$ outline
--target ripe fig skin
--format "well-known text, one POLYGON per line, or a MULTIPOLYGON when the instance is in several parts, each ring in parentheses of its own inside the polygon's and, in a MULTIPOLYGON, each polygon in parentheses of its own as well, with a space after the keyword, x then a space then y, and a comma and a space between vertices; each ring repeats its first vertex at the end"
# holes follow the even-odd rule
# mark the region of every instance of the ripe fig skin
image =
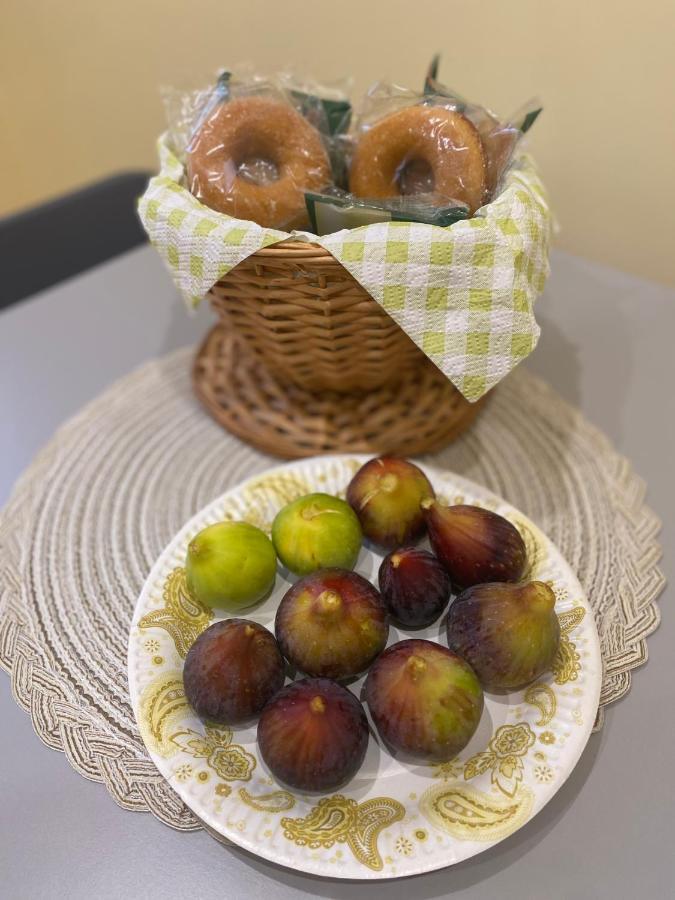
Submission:
POLYGON ((195 598, 211 608, 222 608, 230 612, 237 612, 262 600, 273 588, 276 576, 276 554, 271 541, 261 530, 246 522, 223 521, 202 529, 190 542, 185 563, 188 588, 195 598))
POLYGON ((242 723, 253 719, 282 687, 284 682, 284 662, 274 636, 262 626, 252 621, 233 618, 214 623, 199 636, 188 651, 183 672, 184 686, 187 700, 199 717, 207 721, 230 725, 242 723))
POLYGON ((346 498, 358 517, 365 537, 378 547, 389 550, 417 542, 425 534, 425 516, 420 504, 424 499, 433 499, 435 495, 433 488, 426 476, 417 466, 406 460, 393 457, 378 457, 367 462, 356 472, 347 489, 346 498))
POLYGON ((449 648, 459 654, 472 666, 485 690, 497 693, 521 690, 551 668, 558 648, 560 636, 559 621, 554 609, 555 595, 551 588, 543 582, 534 581, 523 584, 496 583, 473 586, 459 595, 450 607, 446 624, 447 639, 449 648))
POLYGON ((282 784, 304 792, 329 792, 343 785, 354 776, 362 764, 368 747, 369 733, 367 719, 361 704, 349 690, 328 679, 309 678, 291 683, 281 691, 267 704, 259 720, 257 734, 258 745, 262 758, 269 769, 282 784))
POLYGON ((385 647, 389 631, 389 623, 385 605, 378 591, 362 576, 347 570, 333 568, 320 570, 300 579, 287 592, 278 607, 275 622, 275 632, 281 651, 287 660, 298 669, 311 676, 338 679, 348 678, 362 673, 385 647))
POLYGON ((468 743, 478 727, 484 704, 483 692, 475 673, 464 659, 436 643, 419 639, 408 639, 393 645, 384 652, 370 669, 365 684, 365 698, 379 734, 392 753, 432 762, 448 761, 458 754, 468 743))
POLYGON ((284 566, 296 575, 305 575, 322 568, 333 567, 352 569, 357 561, 363 538, 361 527, 357 517, 352 509, 344 500, 325 493, 315 493, 300 497, 283 507, 275 517, 272 528, 272 538, 276 552, 284 566))
POLYGON ((525 544, 519 532, 508 520, 494 512, 479 507, 468 505, 443 506, 436 502, 424 502, 424 506, 429 537, 433 551, 448 572, 454 585, 462 589, 478 584, 494 582, 515 582, 521 578, 525 570, 527 559, 525 544))
POLYGON ((407 547, 394 551, 384 558, 379 569, 378 577, 381 595, 393 619, 401 625, 412 628, 428 626, 438 619, 447 605, 451 591, 451 578, 436 557, 428 551, 414 547, 407 547))

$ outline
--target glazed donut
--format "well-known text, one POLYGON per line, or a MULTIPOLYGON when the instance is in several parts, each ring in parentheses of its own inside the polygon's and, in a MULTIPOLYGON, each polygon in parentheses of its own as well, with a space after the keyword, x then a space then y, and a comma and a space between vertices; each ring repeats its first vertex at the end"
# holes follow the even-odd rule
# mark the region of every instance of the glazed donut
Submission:
POLYGON ((262 96, 249 96, 231 99, 218 105, 202 125, 187 150, 187 169, 189 189, 203 203, 213 209, 241 219, 251 220, 265 227, 290 229, 306 226, 307 218, 303 191, 320 190, 331 181, 331 170, 328 156, 318 131, 288 103, 262 96), (260 170, 261 159, 275 172, 276 178, 259 183, 242 175, 242 167, 250 171, 260 170))
POLYGON ((365 132, 356 145, 350 171, 350 191, 360 197, 383 199, 401 195, 401 179, 407 166, 428 166, 433 180, 434 203, 442 205, 454 199, 468 204, 471 215, 483 203, 486 185, 486 166, 484 152, 480 137, 474 125, 460 113, 446 108, 419 105, 401 109, 385 117, 365 132))

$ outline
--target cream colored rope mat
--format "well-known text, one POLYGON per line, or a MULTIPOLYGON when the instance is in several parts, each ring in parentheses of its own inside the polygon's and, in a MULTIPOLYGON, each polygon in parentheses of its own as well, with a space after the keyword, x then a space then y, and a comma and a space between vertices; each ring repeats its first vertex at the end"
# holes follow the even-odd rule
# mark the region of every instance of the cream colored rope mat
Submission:
MULTIPOLYGON (((86 777, 103 783, 123 808, 151 811, 166 823, 183 830, 201 827, 147 758, 128 703, 126 672, 127 635, 132 611, 144 580, 157 555, 182 524, 203 505, 238 482, 277 463, 222 431, 200 408, 190 390, 191 350, 182 350, 150 364, 114 385, 62 428, 25 473, 0 518, 0 664, 10 673, 17 702, 30 714, 37 734, 48 746, 65 752, 72 766, 86 777)), ((546 385, 520 367, 501 385, 470 432, 430 461, 488 486, 531 517, 555 542, 578 575, 595 610, 605 665, 598 728, 605 706, 628 693, 632 670, 647 660, 647 636, 659 625, 655 599, 665 583, 659 569, 658 520, 644 503, 644 485, 604 437, 546 385)))

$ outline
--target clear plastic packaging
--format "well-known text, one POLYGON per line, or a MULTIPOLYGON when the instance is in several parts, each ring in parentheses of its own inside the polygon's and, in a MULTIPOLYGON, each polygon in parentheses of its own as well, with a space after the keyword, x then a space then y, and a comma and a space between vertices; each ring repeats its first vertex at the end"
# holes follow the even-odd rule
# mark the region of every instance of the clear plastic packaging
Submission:
POLYGON ((389 221, 399 221, 418 222, 444 227, 468 217, 469 213, 467 205, 459 203, 451 203, 442 208, 435 204, 433 196, 428 194, 418 194, 414 197, 395 197, 387 200, 363 199, 338 188, 332 188, 319 194, 307 192, 305 196, 311 229, 314 234, 322 235, 375 223, 389 221))
POLYGON ((333 185, 346 188, 347 176, 345 149, 348 145, 347 133, 351 123, 352 107, 349 95, 353 79, 345 79, 330 85, 320 83, 309 77, 287 71, 279 74, 278 79, 298 111, 322 133, 330 157, 333 185))
POLYGON ((184 148, 187 184, 192 194, 208 207, 240 219, 252 220, 262 226, 287 230, 307 227, 307 216, 304 195, 305 190, 321 190, 333 182, 329 145, 330 129, 326 107, 320 97, 286 87, 281 79, 252 75, 244 79, 223 71, 212 90, 171 98, 170 129, 179 153, 184 148))
POLYGON ((350 127, 352 108, 349 96, 353 79, 347 78, 332 84, 321 83, 310 77, 286 70, 276 76, 280 84, 287 92, 297 109, 323 134, 334 136, 345 133, 350 127))
POLYGON ((466 204, 471 215, 484 202, 486 195, 486 168, 485 155, 479 131, 452 100, 425 96, 397 86, 379 83, 369 91, 353 132, 354 145, 349 168, 349 189, 356 197, 380 199, 414 197, 420 194, 430 194, 434 205, 444 207, 453 203, 466 204))
POLYGON ((489 202, 495 195, 507 168, 523 135, 534 123, 542 110, 541 103, 535 99, 531 100, 513 115, 503 120, 487 108, 468 101, 451 89, 439 82, 437 78, 440 56, 435 56, 432 60, 425 79, 424 93, 430 103, 437 104, 451 103, 455 109, 471 121, 479 132, 485 153, 486 173, 486 193, 485 202, 489 202))
POLYGON ((267 75, 239 65, 236 74, 222 70, 215 85, 203 91, 164 91, 171 143, 179 159, 185 164, 187 187, 202 203, 217 211, 267 227, 288 230, 308 228, 310 210, 315 232, 324 233, 328 220, 349 228, 351 223, 403 220, 449 224, 474 212, 495 197, 521 136, 532 124, 542 109, 533 101, 505 122, 479 104, 470 103, 437 80, 438 57, 429 68, 422 94, 394 84, 377 83, 368 91, 352 124, 347 81, 327 86, 290 71, 267 75))

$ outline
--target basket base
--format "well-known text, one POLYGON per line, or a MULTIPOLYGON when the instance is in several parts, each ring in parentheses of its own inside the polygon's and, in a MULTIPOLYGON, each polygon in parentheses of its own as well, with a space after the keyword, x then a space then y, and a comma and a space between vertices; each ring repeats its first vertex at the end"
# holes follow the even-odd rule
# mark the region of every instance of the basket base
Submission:
POLYGON ((217 421, 231 433, 264 452, 283 458, 297 458, 332 452, 371 452, 411 456, 439 450, 467 428, 484 404, 484 400, 470 405, 433 364, 423 365, 398 385, 357 394, 339 394, 331 391, 313 392, 280 381, 268 372, 230 331, 217 324, 209 333, 198 352, 193 365, 193 384, 197 396, 217 421))

